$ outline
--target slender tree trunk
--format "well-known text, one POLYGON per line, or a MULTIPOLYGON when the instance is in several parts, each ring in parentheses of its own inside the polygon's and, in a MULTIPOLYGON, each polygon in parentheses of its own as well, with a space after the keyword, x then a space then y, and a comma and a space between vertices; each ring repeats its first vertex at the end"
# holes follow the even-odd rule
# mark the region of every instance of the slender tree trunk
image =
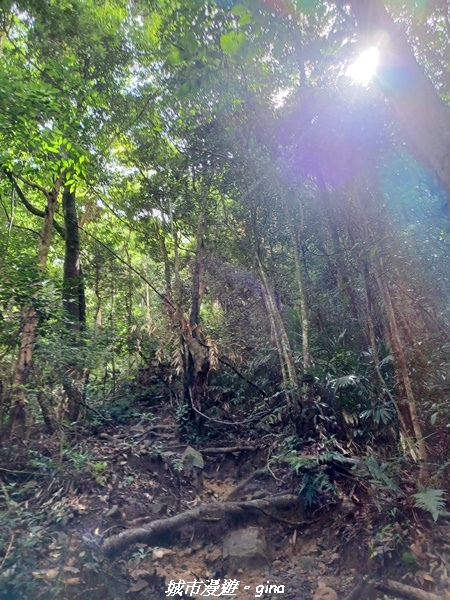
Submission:
MULTIPOLYGON (((292 385, 289 376, 282 346, 280 340, 280 338, 273 310, 273 303, 270 299, 270 291, 264 283, 263 278, 261 278, 263 299, 264 304, 268 318, 270 327, 272 340, 277 349, 281 372, 283 387, 288 390, 292 385)), ((291 401, 289 397, 288 398, 289 405, 291 405, 291 401)))
POLYGON ((70 318, 67 324, 69 329, 78 331, 84 327, 86 319, 86 307, 84 283, 83 281, 80 254, 80 243, 78 222, 75 193, 65 187, 62 198, 65 229, 66 233, 65 244, 65 254, 63 274, 63 301, 64 307, 70 318))
MULTIPOLYGON (((22 329, 19 352, 14 375, 12 400, 10 412, 11 433, 20 437, 24 437, 26 430, 26 387, 31 373, 38 318, 35 306, 32 302, 22 314, 22 329)), ((54 216, 61 183, 57 182, 52 190, 46 193, 47 204, 38 247, 37 268, 41 276, 45 272, 50 248, 54 216)))
POLYGON ((403 425, 406 429, 405 434, 410 437, 414 437, 418 452, 418 457, 421 467, 420 478, 423 482, 427 477, 427 468, 426 464, 428 456, 417 411, 416 403, 408 371, 406 358, 403 349, 394 308, 389 289, 384 276, 382 259, 376 256, 375 275, 385 307, 389 325, 392 346, 396 363, 403 385, 405 397, 400 397, 398 401, 399 410, 403 417, 403 425))
POLYGON ((289 339, 282 319, 277 306, 273 291, 267 277, 263 266, 259 256, 256 256, 258 270, 263 287, 265 298, 266 309, 268 309, 269 319, 275 330, 275 334, 277 341, 277 348, 281 354, 280 358, 282 374, 287 391, 287 398, 289 407, 296 413, 298 408, 298 396, 297 392, 298 388, 298 380, 289 339))
POLYGON ((319 170, 317 177, 319 187, 321 191, 321 196, 322 204, 328 223, 327 223, 331 238, 337 273, 338 285, 340 292, 349 308, 352 317, 357 323, 359 320, 359 315, 357 298, 353 288, 350 283, 346 265, 343 256, 343 247, 340 234, 336 222, 336 215, 333 214, 330 195, 324 177, 319 170))
POLYGON ((173 297, 171 282, 171 269, 169 255, 163 233, 159 232, 160 244, 164 262, 165 284, 166 289, 166 293, 169 299, 172 299, 173 297))
POLYGON ((299 197, 297 205, 299 210, 300 216, 299 223, 297 218, 296 211, 290 208, 285 194, 280 186, 279 191, 283 204, 286 221, 287 221, 292 245, 294 252, 294 256, 297 284, 299 290, 300 308, 300 317, 302 337, 302 349, 303 369, 304 373, 310 371, 312 364, 309 341, 309 331, 310 327, 309 320, 309 308, 305 282, 304 271, 301 258, 301 240, 304 227, 304 214, 302 202, 299 197))
POLYGON ((173 298, 176 305, 180 305, 182 292, 181 287, 180 266, 179 253, 178 234, 175 222, 174 221, 173 209, 171 204, 169 200, 169 210, 170 228, 174 246, 173 272, 174 278, 174 289, 173 298))
POLYGON ((190 420, 195 420, 200 423, 199 415, 194 409, 201 411, 207 388, 207 381, 210 368, 209 350, 204 346, 204 342, 200 317, 202 280, 204 268, 206 223, 206 218, 209 190, 209 185, 207 181, 203 181, 200 212, 198 220, 197 230, 196 249, 192 281, 191 306, 189 318, 189 323, 182 323, 182 337, 187 350, 186 357, 186 363, 184 367, 184 394, 186 404, 189 408, 190 420))
POLYGON ((360 270, 362 274, 364 297, 366 312, 366 319, 369 337, 371 345, 374 364, 377 375, 383 388, 383 392, 385 392, 392 404, 396 409, 400 427, 400 437, 403 448, 407 450, 412 457, 417 460, 417 453, 413 441, 410 435, 411 428, 407 425, 409 421, 403 416, 405 411, 400 409, 399 404, 391 393, 381 371, 374 325, 372 315, 372 308, 373 304, 369 273, 370 269, 367 261, 360 258, 360 270))
MULTIPOLYGON (((75 193, 66 187, 63 192, 62 202, 66 235, 65 240, 65 256, 63 274, 63 304, 68 316, 66 326, 71 337, 74 347, 79 347, 81 342, 79 333, 85 327, 86 313, 85 291, 81 266, 79 232, 75 193)), ((72 423, 78 420, 87 378, 87 374, 80 365, 76 360, 67 365, 63 384, 68 400, 68 419, 72 423)))
POLYGON ((94 328, 95 334, 99 333, 102 328, 103 323, 102 314, 102 300, 100 290, 101 277, 100 266, 99 260, 96 260, 95 267, 94 291, 96 299, 96 304, 94 322, 94 328))
POLYGON ((37 400, 40 408, 47 431, 49 434, 53 434, 55 431, 55 420, 53 414, 52 408, 45 395, 44 391, 40 390, 37 395, 37 400))
MULTIPOLYGON (((410 148, 414 154, 436 174, 450 199, 450 111, 448 105, 442 100, 421 66, 417 62, 404 34, 386 10, 381 0, 339 0, 339 3, 349 4, 356 19, 358 30, 362 38, 380 49, 380 58, 377 81, 379 87, 388 100, 398 121, 405 131, 410 148)), ((447 206, 450 214, 450 202, 447 206)))
POLYGON ((312 369, 312 361, 309 342, 309 311, 307 294, 306 289, 304 273, 301 258, 301 235, 304 225, 304 218, 303 207, 299 199, 299 205, 301 213, 300 225, 294 225, 290 219, 291 231, 291 238, 294 250, 294 254, 296 271, 297 282, 299 290, 300 304, 300 313, 302 332, 302 348, 303 366, 304 374, 312 369))
POLYGON ((263 290, 263 297, 272 333, 275 337, 275 341, 279 355, 281 372, 284 386, 286 390, 286 396, 288 407, 293 414, 297 416, 299 408, 298 397, 298 380, 289 339, 280 314, 277 305, 273 290, 268 279, 261 259, 260 240, 257 221, 257 207, 254 200, 251 205, 251 225, 255 251, 255 258, 256 268, 259 275, 263 290))

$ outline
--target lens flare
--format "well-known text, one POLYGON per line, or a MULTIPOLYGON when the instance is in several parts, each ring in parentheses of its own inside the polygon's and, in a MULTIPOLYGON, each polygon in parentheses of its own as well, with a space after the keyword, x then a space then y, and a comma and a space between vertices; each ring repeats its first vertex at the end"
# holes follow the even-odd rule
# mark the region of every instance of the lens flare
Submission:
POLYGON ((348 66, 346 73, 347 76, 358 82, 362 83, 369 82, 373 77, 376 71, 379 61, 379 49, 375 47, 371 47, 364 51, 355 62, 348 66))

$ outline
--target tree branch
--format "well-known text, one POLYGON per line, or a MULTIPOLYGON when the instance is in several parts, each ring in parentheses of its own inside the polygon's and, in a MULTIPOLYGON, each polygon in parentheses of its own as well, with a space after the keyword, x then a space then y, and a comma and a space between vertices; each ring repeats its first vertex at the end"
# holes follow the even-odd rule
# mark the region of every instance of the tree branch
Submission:
POLYGON ((46 197, 48 196, 48 192, 46 188, 45 188, 39 184, 33 182, 19 174, 15 173, 13 176, 21 181, 26 184, 26 185, 35 189, 42 192, 46 197))
MULTIPOLYGON (((20 200, 30 213, 41 218, 45 218, 46 212, 36 207, 28 200, 17 182, 16 177, 28 185, 43 192, 47 196, 49 192, 37 184, 29 182, 20 176, 13 174, 10 170, 5 167, 2 170, 15 189, 20 200)), ((62 238, 65 239, 66 235, 65 229, 53 218, 53 226, 62 238)))

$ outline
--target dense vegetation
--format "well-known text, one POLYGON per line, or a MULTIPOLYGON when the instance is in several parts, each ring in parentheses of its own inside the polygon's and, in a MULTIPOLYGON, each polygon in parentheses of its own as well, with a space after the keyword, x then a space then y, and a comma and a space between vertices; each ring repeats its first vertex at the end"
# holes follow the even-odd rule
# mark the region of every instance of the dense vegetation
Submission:
POLYGON ((427 508, 440 511, 445 480, 429 478, 446 475, 449 447, 450 336, 449 331, 450 271, 448 210, 450 141, 449 14, 446 2, 353 1, 267 0, 104 0, 6 0, 0 4, 0 370, 1 392, 0 419, 5 447, 43 428, 73 434, 88 425, 127 418, 136 399, 148 402, 149 413, 158 402, 170 403, 185 438, 213 437, 224 424, 254 419, 262 435, 283 431, 286 452, 298 451, 310 440, 333 440, 357 453, 409 460, 411 477, 436 493, 427 508), (365 84, 348 77, 347 69, 367 46, 379 46, 380 58, 377 74, 365 84))

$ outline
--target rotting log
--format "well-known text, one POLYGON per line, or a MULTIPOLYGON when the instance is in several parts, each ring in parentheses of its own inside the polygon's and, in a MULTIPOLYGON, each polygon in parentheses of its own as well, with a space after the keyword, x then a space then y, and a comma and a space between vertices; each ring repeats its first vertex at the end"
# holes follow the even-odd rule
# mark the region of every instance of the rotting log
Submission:
POLYGON ((206 504, 165 519, 160 519, 139 527, 128 529, 105 540, 103 544, 103 551, 108 556, 113 556, 123 551, 133 543, 144 543, 149 545, 160 536, 175 531, 199 521, 219 521, 228 516, 241 515, 248 512, 262 511, 265 515, 267 510, 275 508, 282 509, 288 508, 299 503, 298 496, 289 494, 269 498, 240 502, 217 502, 206 504))

